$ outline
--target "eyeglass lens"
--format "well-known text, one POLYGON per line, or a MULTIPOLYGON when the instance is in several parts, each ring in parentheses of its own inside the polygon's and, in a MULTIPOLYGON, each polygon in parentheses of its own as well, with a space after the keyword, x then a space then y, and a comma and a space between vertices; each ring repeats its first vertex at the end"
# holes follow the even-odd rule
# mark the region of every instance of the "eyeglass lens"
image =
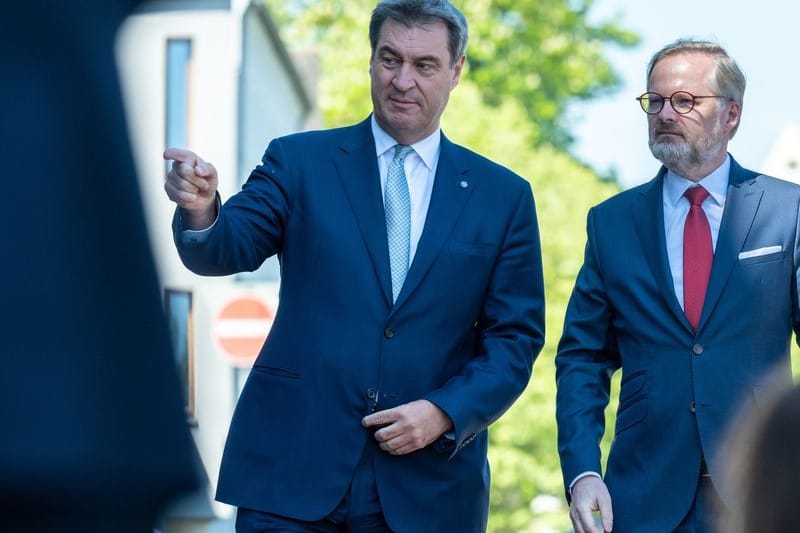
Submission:
MULTIPOLYGON (((692 94, 685 91, 677 91, 670 96, 669 99, 673 108, 677 113, 684 114, 688 113, 693 109, 695 102, 695 98, 692 94)), ((642 109, 649 114, 657 114, 662 110, 665 101, 665 97, 655 92, 646 92, 639 99, 642 109)))

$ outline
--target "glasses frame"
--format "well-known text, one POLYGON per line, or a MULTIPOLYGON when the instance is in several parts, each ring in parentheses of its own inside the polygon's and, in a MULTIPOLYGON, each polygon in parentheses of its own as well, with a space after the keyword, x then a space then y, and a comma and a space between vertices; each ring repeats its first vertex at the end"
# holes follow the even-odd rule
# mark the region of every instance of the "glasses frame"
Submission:
POLYGON ((666 101, 669 101, 674 111, 679 114, 684 115, 690 113, 694 108, 698 99, 711 98, 725 98, 730 100, 730 97, 719 95, 695 95, 687 91, 682 90, 674 92, 668 97, 653 91, 648 91, 635 98, 639 103, 642 110, 649 115, 658 115, 663 109, 666 101), (673 98, 677 95, 688 95, 691 99, 691 105, 688 110, 682 111, 677 109, 673 102, 673 98), (651 110, 645 109, 645 101, 649 99, 648 95, 653 95, 661 98, 661 105, 654 111, 655 106, 649 105, 651 110))

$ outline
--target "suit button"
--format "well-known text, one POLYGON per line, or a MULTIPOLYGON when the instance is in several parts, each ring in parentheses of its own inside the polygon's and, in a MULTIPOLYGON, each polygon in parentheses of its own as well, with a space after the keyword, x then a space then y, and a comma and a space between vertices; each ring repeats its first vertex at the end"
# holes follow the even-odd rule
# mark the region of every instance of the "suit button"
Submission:
POLYGON ((695 413, 696 411, 696 404, 693 400, 691 403, 690 401, 689 409, 691 413, 695 413))
POLYGON ((373 388, 369 388, 367 391, 367 398, 371 400, 376 398, 377 394, 377 390, 373 388))
POLYGON ((692 350, 694 354, 699 356, 700 355, 704 352, 704 347, 700 344, 694 344, 692 348, 692 350))
POLYGON ((384 334, 385 338, 390 339, 394 336, 395 333, 393 329, 391 328, 387 328, 384 330, 384 334))

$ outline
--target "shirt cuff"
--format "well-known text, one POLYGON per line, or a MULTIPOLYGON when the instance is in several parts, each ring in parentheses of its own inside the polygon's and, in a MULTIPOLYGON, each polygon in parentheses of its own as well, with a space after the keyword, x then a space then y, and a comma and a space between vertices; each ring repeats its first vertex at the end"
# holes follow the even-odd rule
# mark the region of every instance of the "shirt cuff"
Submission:
POLYGON ((217 220, 208 228, 201 230, 183 230, 181 233, 181 240, 183 244, 202 244, 206 242, 210 233, 214 226, 217 220))
MULTIPOLYGON (((216 207, 217 217, 209 227, 201 230, 189 230, 191 229, 182 230, 180 234, 182 244, 196 245, 205 243, 208 239, 209 235, 213 229, 219 217, 221 201, 218 195, 216 201, 216 207)), ((180 223, 182 227, 182 221, 180 223)))
POLYGON ((581 479, 590 476, 602 479, 602 477, 599 473, 591 471, 585 471, 575 477, 569 485, 569 491, 571 496, 574 485, 581 479))

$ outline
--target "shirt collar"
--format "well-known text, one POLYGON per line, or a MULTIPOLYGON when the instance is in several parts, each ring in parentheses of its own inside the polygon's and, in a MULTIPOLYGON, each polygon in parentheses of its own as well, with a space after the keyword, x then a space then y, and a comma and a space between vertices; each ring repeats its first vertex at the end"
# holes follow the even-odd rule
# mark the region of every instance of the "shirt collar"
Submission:
MULTIPOLYGON (((433 169, 441 144, 441 128, 438 126, 432 134, 418 142, 411 145, 415 152, 422 160, 429 170, 433 169)), ((371 124, 376 150, 376 156, 381 157, 389 150, 399 143, 379 126, 373 114, 371 117, 371 124)))
MULTIPOLYGON (((723 205, 726 197, 730 171, 730 156, 728 155, 722 165, 700 180, 697 184, 702 185, 709 193, 712 199, 719 205, 723 205)), ((667 199, 673 207, 677 205, 686 190, 696 183, 682 177, 670 170, 668 170, 664 180, 664 191, 667 199)))

